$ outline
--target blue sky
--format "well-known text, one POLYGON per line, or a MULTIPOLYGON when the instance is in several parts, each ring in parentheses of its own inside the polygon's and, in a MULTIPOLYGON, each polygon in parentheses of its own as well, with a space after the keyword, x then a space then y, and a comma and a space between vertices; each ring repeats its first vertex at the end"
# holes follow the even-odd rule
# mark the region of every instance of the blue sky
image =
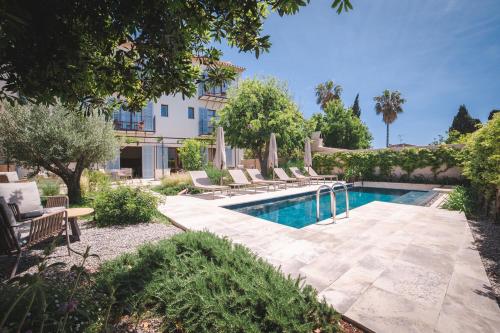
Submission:
POLYGON ((294 99, 307 118, 320 110, 315 101, 314 88, 318 83, 331 79, 342 86, 344 90, 342 97, 346 105, 351 106, 356 95, 359 91, 363 119, 374 136, 373 147, 385 146, 385 127, 380 117, 375 115, 373 97, 380 94, 384 89, 399 90, 407 100, 405 111, 391 127, 391 143, 427 144, 447 130, 460 104, 465 104, 472 116, 484 121, 492 109, 500 107, 500 0, 386 0, 382 1, 352 0, 354 10, 339 16, 329 8, 331 1, 313 1, 295 16, 281 17, 272 13, 265 23, 264 32, 271 35, 272 46, 269 53, 265 53, 257 59, 251 54, 242 53, 223 45, 224 59, 245 67, 244 77, 263 76, 271 75, 287 82, 294 99))

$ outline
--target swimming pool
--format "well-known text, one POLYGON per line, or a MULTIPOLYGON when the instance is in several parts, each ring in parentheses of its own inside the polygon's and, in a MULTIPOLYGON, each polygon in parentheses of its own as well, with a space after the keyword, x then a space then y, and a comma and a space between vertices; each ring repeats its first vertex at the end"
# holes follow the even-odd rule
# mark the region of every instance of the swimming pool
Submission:
MULTIPOLYGON (((316 223, 316 192, 307 192, 305 193, 271 199, 251 202, 247 203, 225 206, 224 208, 233 210, 256 217, 296 228, 301 228, 311 224, 316 223)), ((378 201, 418 205, 423 205, 430 200, 436 193, 432 191, 416 191, 391 189, 356 187, 351 187, 349 190, 349 204, 351 209, 361 206, 373 201, 378 201)), ((331 217, 330 208, 330 197, 327 191, 323 191, 320 197, 320 220, 324 220, 331 217)), ((342 192, 338 192, 336 198, 337 215, 345 212, 345 194, 342 192)))

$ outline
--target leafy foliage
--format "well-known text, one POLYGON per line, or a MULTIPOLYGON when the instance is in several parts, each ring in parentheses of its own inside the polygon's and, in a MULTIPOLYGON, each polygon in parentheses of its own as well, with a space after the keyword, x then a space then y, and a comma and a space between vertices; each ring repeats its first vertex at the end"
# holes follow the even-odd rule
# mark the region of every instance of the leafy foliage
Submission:
POLYGON ((28 104, 24 105, 14 104, 16 105, 5 105, 5 112, 0 113, 0 151, 16 163, 25 167, 37 170, 41 167, 59 176, 64 182, 68 188, 68 195, 71 203, 77 203, 81 198, 80 179, 83 171, 93 163, 105 162, 114 158, 118 145, 111 123, 106 121, 103 117, 94 115, 88 117, 84 117, 60 105, 50 106, 28 104), (69 166, 74 161, 74 167, 69 166))
POLYGON ((329 102, 337 100, 340 100, 342 91, 343 90, 341 86, 337 84, 335 84, 332 80, 328 80, 327 82, 321 83, 315 87, 316 99, 316 103, 324 110, 329 102))
POLYGON ((151 311, 163 319, 164 331, 201 332, 339 332, 338 314, 323 301, 318 301, 316 291, 310 286, 301 286, 301 281, 285 277, 271 266, 251 253, 242 246, 205 232, 188 232, 160 242, 156 244, 143 246, 137 253, 123 255, 118 259, 103 265, 98 277, 98 283, 104 286, 110 286, 115 290, 116 304, 112 311, 119 311, 124 304, 128 304, 139 316, 147 311, 151 311))
POLYGON ((469 215, 472 210, 473 212, 473 200, 469 189, 463 186, 456 186, 454 190, 450 192, 447 200, 443 205, 443 208, 450 210, 455 210, 463 212, 469 215))
POLYGON ((69 268, 69 278, 63 280, 59 271, 64 264, 59 262, 50 264, 48 260, 49 256, 54 250, 54 241, 44 251, 35 273, 27 273, 10 280, 6 283, 0 284, 0 293, 2 297, 0 304, 0 330, 5 333, 42 331, 58 333, 83 331, 83 328, 98 322, 102 327, 106 327, 107 319, 99 307, 105 307, 109 302, 104 294, 92 292, 90 276, 85 269, 85 265, 88 258, 97 256, 90 253, 90 246, 82 253, 74 252, 81 257, 81 262, 69 268))
MULTIPOLYGON (((17 1, 5 1, 0 3, 0 57, 2 61, 0 76, 7 83, 0 89, 0 100, 20 96, 36 103, 55 103, 58 98, 65 104, 103 105, 109 101, 109 96, 120 96, 113 101, 122 104, 130 109, 139 111, 147 101, 168 94, 179 93, 190 97, 196 93, 195 83, 200 80, 200 68, 192 62, 193 56, 208 67, 209 80, 217 83, 234 77, 234 72, 216 65, 222 53, 213 46, 223 40, 242 51, 251 52, 257 57, 271 47, 270 36, 263 34, 263 23, 271 9, 281 16, 295 14, 310 1, 296 0, 283 1, 271 0, 249 2, 208 0, 186 1, 139 0, 133 1, 68 0, 63 2, 17 1)), ((350 0, 334 0, 332 6, 339 13, 353 8, 350 0)))
POLYGON ((203 166, 203 163, 201 151, 204 145, 201 141, 194 139, 185 139, 182 145, 178 150, 179 157, 182 163, 182 167, 186 170, 201 170, 203 166))
POLYGON ((165 195, 176 195, 180 192, 187 189, 189 193, 193 194, 200 193, 200 191, 193 187, 190 177, 187 173, 176 173, 162 179, 160 185, 152 188, 152 190, 165 195))
POLYGON ((488 116, 488 120, 492 120, 495 114, 499 112, 500 112, 500 110, 499 109, 495 109, 491 111, 490 112, 488 116))
POLYGON ((98 170, 91 170, 85 169, 82 175, 81 182, 82 191, 84 195, 88 197, 93 196, 97 193, 109 189, 111 186, 111 180, 110 176, 98 170))
POLYGON ((327 103, 324 110, 324 114, 314 114, 311 121, 315 123, 315 130, 321 131, 326 146, 338 148, 357 149, 369 148, 372 140, 372 136, 367 127, 359 118, 354 115, 352 109, 346 109, 340 99, 327 103))
POLYGON ((454 118, 451 126, 449 129, 449 134, 453 131, 463 134, 471 133, 477 130, 477 126, 481 123, 479 119, 472 118, 469 113, 465 105, 461 105, 457 113, 454 118))
POLYGON ((220 116, 219 125, 224 128, 226 141, 233 147, 242 147, 250 150, 262 165, 266 165, 270 134, 275 132, 279 157, 289 157, 294 155, 297 151, 301 151, 307 134, 307 126, 303 116, 289 94, 285 85, 272 78, 263 80, 253 79, 242 80, 236 88, 230 89, 228 102, 223 109, 219 112, 220 116))
POLYGON ((435 149, 423 148, 407 148, 397 151, 389 149, 371 151, 355 152, 339 152, 332 154, 315 154, 313 157, 313 166, 323 173, 331 173, 334 168, 341 169, 345 173, 364 180, 387 180, 391 181, 396 180, 410 181, 414 177, 413 173, 416 169, 430 167, 433 174, 433 178, 425 181, 440 182, 456 182, 460 180, 442 179, 438 176, 453 167, 460 165, 462 153, 459 149, 451 148, 443 145, 435 149), (393 176, 394 167, 400 166, 406 173, 400 178, 393 176))
POLYGON ((398 114, 403 112, 402 106, 406 101, 401 95, 400 91, 394 91, 384 90, 382 95, 374 97, 375 105, 375 110, 377 115, 382 114, 383 118, 383 121, 386 125, 386 146, 389 147, 389 125, 393 123, 397 118, 398 114))
POLYGON ((37 183, 37 185, 41 192, 42 196, 52 196, 59 195, 60 193, 60 183, 58 180, 54 179, 39 179, 37 183))
POLYGON ((463 173, 479 191, 482 195, 482 202, 487 206, 494 204, 493 214, 497 220, 499 216, 500 203, 498 201, 498 190, 500 187, 500 146, 499 142, 500 134, 500 115, 496 114, 493 119, 489 121, 480 129, 468 136, 466 145, 464 150, 463 173))
POLYGON ((146 222, 150 222, 157 213, 157 208, 158 200, 153 194, 145 192, 139 189, 135 189, 123 186, 115 189, 108 189, 98 193, 94 201, 94 206, 97 226, 101 226, 135 224, 146 222))

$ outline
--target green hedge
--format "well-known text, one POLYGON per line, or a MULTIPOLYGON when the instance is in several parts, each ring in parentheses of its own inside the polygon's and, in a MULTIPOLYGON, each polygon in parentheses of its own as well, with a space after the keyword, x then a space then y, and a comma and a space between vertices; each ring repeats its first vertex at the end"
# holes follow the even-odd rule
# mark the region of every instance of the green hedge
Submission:
POLYGON ((97 279, 98 284, 103 289, 111 289, 115 291, 116 304, 113 308, 114 315, 119 317, 122 309, 126 308, 128 312, 138 316, 149 313, 162 318, 164 332, 339 332, 339 315, 323 301, 318 301, 316 292, 311 286, 304 286, 301 281, 287 277, 243 247, 205 232, 188 232, 160 242, 156 244, 145 245, 136 254, 127 254, 103 265, 97 279))
POLYGON ((451 168, 459 165, 462 154, 460 149, 444 146, 439 146, 435 149, 423 148, 407 148, 397 151, 389 149, 371 151, 349 152, 339 152, 332 154, 317 153, 313 157, 313 165, 316 171, 323 173, 330 173, 335 167, 340 168, 344 171, 346 178, 351 179, 401 181, 429 181, 434 182, 457 183, 461 181, 460 179, 444 179, 438 176, 445 171, 451 168), (433 174, 432 179, 421 179, 411 175, 416 169, 430 167, 433 174), (395 177, 392 173, 393 168, 399 166, 406 173, 400 177, 395 177), (445 165, 445 170, 440 170, 442 165, 445 165), (377 167, 379 171, 377 175, 376 171, 377 167))

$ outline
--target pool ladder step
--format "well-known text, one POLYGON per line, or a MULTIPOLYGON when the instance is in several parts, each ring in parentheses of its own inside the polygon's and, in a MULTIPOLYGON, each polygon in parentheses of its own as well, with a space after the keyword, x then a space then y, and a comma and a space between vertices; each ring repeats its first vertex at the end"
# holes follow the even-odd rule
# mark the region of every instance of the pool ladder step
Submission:
POLYGON ((344 188, 341 190, 345 192, 346 211, 346 217, 349 217, 349 201, 348 188, 346 183, 342 182, 337 182, 330 186, 324 184, 319 186, 316 192, 316 219, 318 223, 320 220, 320 196, 321 190, 325 188, 329 190, 330 196, 331 215, 334 223, 336 220, 336 195, 335 188, 337 185, 341 185, 344 188))

